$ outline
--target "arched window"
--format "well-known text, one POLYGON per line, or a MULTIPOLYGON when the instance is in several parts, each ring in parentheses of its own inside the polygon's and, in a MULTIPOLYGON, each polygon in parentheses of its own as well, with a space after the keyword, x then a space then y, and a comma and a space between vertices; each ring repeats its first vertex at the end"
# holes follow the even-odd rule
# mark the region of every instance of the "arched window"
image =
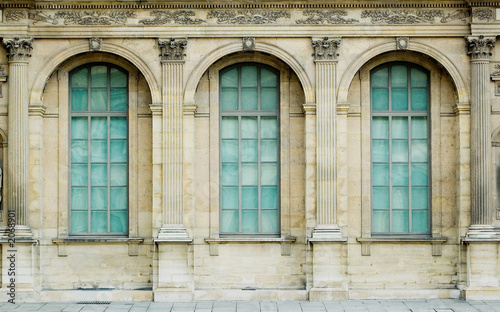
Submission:
POLYGON ((70 165, 70 192, 71 234, 77 235, 94 234, 126 235, 128 231, 128 124, 127 118, 128 104, 128 76, 126 72, 109 64, 91 64, 77 68, 70 73, 70 165))
POLYGON ((429 119, 429 74, 424 68, 408 63, 392 63, 379 66, 371 71, 371 132, 372 192, 372 234, 429 234, 430 212, 429 119))

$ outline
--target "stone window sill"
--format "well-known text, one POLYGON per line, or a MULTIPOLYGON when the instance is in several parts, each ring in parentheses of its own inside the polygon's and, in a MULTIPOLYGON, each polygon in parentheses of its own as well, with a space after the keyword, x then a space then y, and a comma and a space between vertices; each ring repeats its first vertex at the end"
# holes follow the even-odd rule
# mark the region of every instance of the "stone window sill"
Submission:
POLYGON ((361 256, 371 256, 370 245, 374 243, 381 243, 385 244, 392 243, 402 244, 415 243, 428 243, 432 245, 432 256, 442 256, 442 244, 446 243, 447 238, 443 237, 389 237, 372 237, 370 238, 355 238, 361 245, 361 256))
POLYGON ((52 242, 58 246, 58 256, 63 257, 67 257, 67 245, 71 243, 87 244, 100 243, 127 243, 129 256, 138 256, 138 245, 144 242, 144 238, 138 238, 116 237, 69 237, 65 238, 52 239, 52 242))
POLYGON ((242 244, 249 243, 253 244, 270 243, 277 243, 281 244, 281 256, 291 256, 291 244, 296 241, 296 237, 225 237, 223 238, 206 238, 204 241, 210 245, 209 251, 211 256, 219 256, 219 250, 218 248, 219 244, 242 244))

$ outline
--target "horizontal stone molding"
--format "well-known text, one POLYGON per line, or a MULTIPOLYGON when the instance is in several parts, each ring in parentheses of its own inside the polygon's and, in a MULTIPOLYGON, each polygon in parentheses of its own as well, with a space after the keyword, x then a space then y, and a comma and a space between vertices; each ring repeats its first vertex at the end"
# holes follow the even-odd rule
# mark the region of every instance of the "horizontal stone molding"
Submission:
POLYGON ((283 238, 275 237, 277 238, 269 237, 228 237, 226 238, 206 238, 204 241, 210 245, 209 253, 210 251, 210 256, 218 256, 219 252, 218 248, 219 244, 251 244, 274 243, 281 243, 281 256, 291 256, 291 244, 296 242, 296 237, 281 237, 283 238))
POLYGON ((109 244, 128 244, 128 249, 129 256, 138 256, 138 245, 144 243, 144 238, 108 237, 110 238, 102 237, 69 237, 63 238, 52 239, 52 242, 58 246, 58 257, 66 257, 68 254, 67 249, 67 245, 72 243, 85 244, 98 244, 102 243, 109 244))
POLYGON ((421 237, 373 237, 371 238, 356 238, 357 242, 361 243, 361 256, 371 256, 370 245, 374 243, 381 244, 407 244, 411 243, 418 244, 432 244, 432 256, 442 256, 442 250, 441 246, 446 243, 448 239, 445 237, 431 237, 427 238, 421 237))

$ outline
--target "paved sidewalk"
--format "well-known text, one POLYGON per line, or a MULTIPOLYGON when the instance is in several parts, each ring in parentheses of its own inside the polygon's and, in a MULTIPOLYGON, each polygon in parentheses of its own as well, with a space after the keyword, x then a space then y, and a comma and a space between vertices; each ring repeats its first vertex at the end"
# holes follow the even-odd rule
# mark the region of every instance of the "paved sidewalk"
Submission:
POLYGON ((500 311, 500 297, 498 301, 469 301, 448 299, 412 300, 359 300, 328 302, 291 301, 208 301, 188 303, 164 303, 142 302, 113 302, 109 304, 50 303, 28 303, 18 304, 0 303, 0 311, 27 312, 37 311, 56 312, 181 312, 336 312, 340 311, 355 312, 407 312, 453 312, 500 311))

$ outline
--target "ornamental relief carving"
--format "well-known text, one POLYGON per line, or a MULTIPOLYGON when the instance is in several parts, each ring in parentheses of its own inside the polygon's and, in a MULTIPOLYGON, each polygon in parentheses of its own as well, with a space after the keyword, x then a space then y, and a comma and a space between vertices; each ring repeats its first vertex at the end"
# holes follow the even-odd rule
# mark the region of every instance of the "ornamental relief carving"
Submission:
POLYGON ((7 56, 10 62, 20 62, 27 61, 30 56, 31 58, 31 51, 33 48, 33 38, 25 39, 21 39, 17 37, 12 39, 4 39, 3 44, 8 51, 7 56))
POLYGON ((55 25, 59 24, 58 23, 58 20, 52 16, 45 13, 41 11, 35 11, 33 12, 28 12, 28 19, 32 20, 34 25, 35 24, 38 22, 42 22, 49 23, 55 25))
POLYGON ((8 22, 18 22, 27 18, 24 11, 20 10, 7 10, 5 13, 5 21, 8 22))
POLYGON ((187 40, 176 40, 176 38, 172 38, 169 40, 158 40, 158 46, 161 51, 160 57, 162 62, 165 61, 184 61, 184 50, 187 45, 187 40))
POLYGON ((279 18, 290 18, 290 11, 279 11, 257 10, 219 10, 217 11, 210 11, 208 15, 207 14, 207 19, 215 18, 217 24, 269 24, 276 23, 279 18))
POLYGON ((495 37, 485 37, 481 35, 477 37, 467 37, 467 46, 469 51, 468 54, 471 58, 471 60, 475 60, 488 59, 492 54, 492 50, 494 46, 495 41, 495 37))
POLYGON ((385 24, 411 24, 434 23, 436 17, 443 17, 445 13, 441 10, 364 10, 361 15, 362 18, 371 18, 371 23, 374 24, 380 23, 385 24))
POLYGON ((488 8, 476 8, 472 10, 472 17, 479 20, 488 20, 486 21, 493 19, 493 10, 488 8))
POLYGON ((64 19, 64 25, 108 25, 119 24, 123 25, 126 24, 128 19, 137 17, 135 11, 60 11, 55 14, 55 19, 64 19))
POLYGON ((170 24, 191 25, 195 25, 205 23, 205 21, 201 19, 192 17, 196 15, 194 11, 178 10, 180 11, 163 11, 157 10, 155 11, 151 11, 150 15, 154 17, 153 19, 142 19, 138 22, 147 25, 159 25, 170 24))
POLYGON ((308 16, 308 18, 296 20, 296 24, 308 24, 312 25, 327 24, 351 24, 358 23, 359 20, 352 18, 343 17, 348 15, 347 11, 343 10, 329 10, 325 11, 317 10, 307 10, 302 13, 304 16, 308 16))
POLYGON ((337 50, 340 46, 341 42, 341 38, 330 40, 327 36, 321 40, 312 40, 312 45, 314 49, 314 53, 312 55, 315 61, 333 61, 337 60, 338 55, 337 50))

